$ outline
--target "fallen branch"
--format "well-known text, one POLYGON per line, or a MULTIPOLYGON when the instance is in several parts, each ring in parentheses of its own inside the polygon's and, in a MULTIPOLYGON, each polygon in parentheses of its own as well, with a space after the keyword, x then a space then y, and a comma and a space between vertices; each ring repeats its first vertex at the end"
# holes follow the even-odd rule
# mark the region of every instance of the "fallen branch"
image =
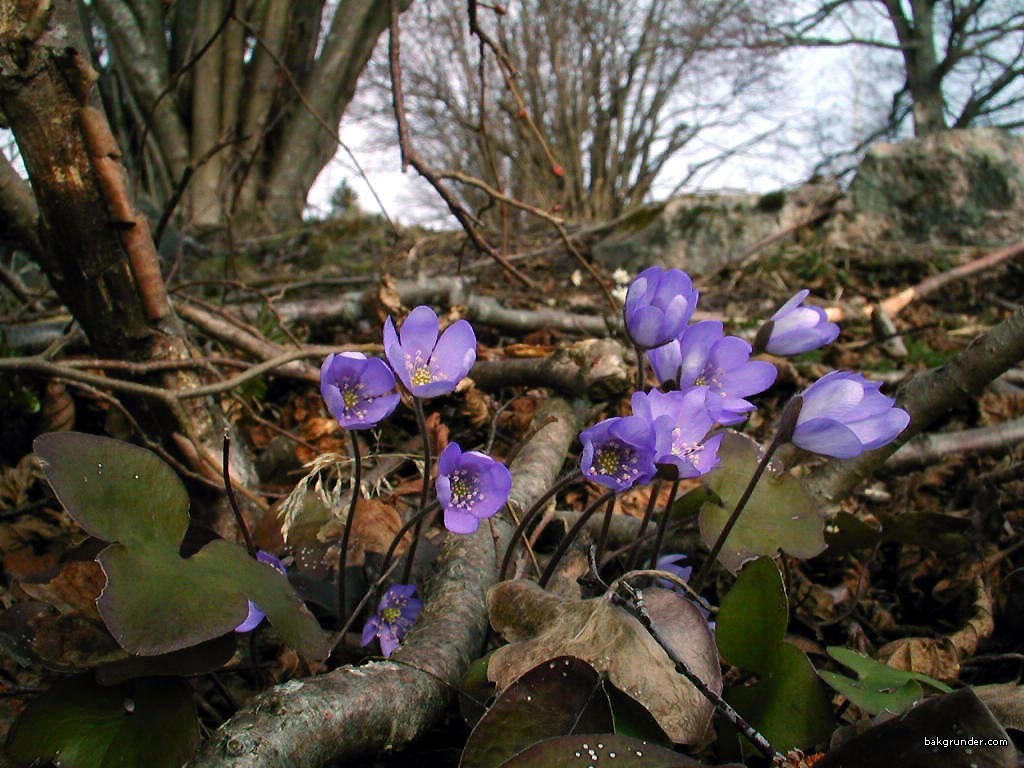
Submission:
POLYGON ((906 443, 888 459, 883 468, 889 470, 898 470, 926 465, 953 454, 975 454, 1004 452, 1012 449, 1024 440, 1024 417, 989 426, 950 433, 921 435, 906 443))
MULTIPOLYGON (((491 533, 484 527, 472 535, 450 537, 437 564, 437 575, 425 586, 425 606, 416 626, 389 661, 375 661, 359 666, 344 666, 319 677, 290 681, 262 693, 217 730, 193 762, 191 768, 273 768, 298 765, 319 766, 331 761, 351 759, 410 744, 428 730, 443 714, 471 660, 480 654, 486 623, 485 593, 496 580, 497 556, 508 544, 513 529, 506 514, 494 519, 491 533)), ((529 507, 555 479, 578 427, 571 408, 562 400, 552 400, 538 410, 535 423, 549 422, 536 432, 511 466, 514 482, 509 506, 521 511, 529 507)))
MULTIPOLYGON (((1024 254, 1024 241, 989 253, 981 257, 947 271, 929 277, 915 285, 890 296, 877 305, 889 317, 896 315, 912 302, 935 292, 950 283, 993 267, 1003 262, 1024 254)), ((834 322, 845 320, 857 314, 842 306, 834 306, 827 309, 829 319, 834 322)), ((870 315, 874 308, 868 306, 865 311, 870 315)))
POLYGON ((968 399, 973 399, 992 381, 1024 358, 1024 307, 1020 307, 1005 320, 977 338, 945 365, 919 374, 900 388, 897 399, 899 406, 904 408, 912 415, 910 424, 897 440, 886 446, 867 452, 856 458, 829 462, 810 475, 806 482, 808 489, 817 497, 822 508, 829 509, 850 493, 854 487, 877 471, 886 460, 913 437, 924 431, 945 413, 968 399))

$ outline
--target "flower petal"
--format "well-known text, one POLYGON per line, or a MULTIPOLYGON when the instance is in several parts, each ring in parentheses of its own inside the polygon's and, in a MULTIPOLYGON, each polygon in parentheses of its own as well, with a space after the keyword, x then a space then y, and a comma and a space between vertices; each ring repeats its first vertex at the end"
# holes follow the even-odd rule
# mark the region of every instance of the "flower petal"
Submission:
POLYGON ((479 526, 479 519, 471 513, 452 507, 445 507, 444 510, 443 520, 445 528, 454 533, 459 534, 470 534, 475 532, 479 526))
POLYGON ((414 356, 418 352, 422 353, 424 364, 429 357, 437 342, 439 329, 439 320, 435 312, 428 306, 421 305, 414 308, 406 318, 400 330, 400 342, 404 352, 408 355, 414 356))
POLYGON ((793 435, 792 442, 799 447, 812 452, 837 458, 852 458, 862 453, 864 449, 862 444, 855 433, 846 426, 832 419, 820 418, 801 424, 793 435))
POLYGON ((456 383, 467 375, 475 362, 477 341, 471 325, 466 320, 458 320, 446 329, 437 343, 430 359, 430 369, 432 373, 442 374, 445 379, 456 383))

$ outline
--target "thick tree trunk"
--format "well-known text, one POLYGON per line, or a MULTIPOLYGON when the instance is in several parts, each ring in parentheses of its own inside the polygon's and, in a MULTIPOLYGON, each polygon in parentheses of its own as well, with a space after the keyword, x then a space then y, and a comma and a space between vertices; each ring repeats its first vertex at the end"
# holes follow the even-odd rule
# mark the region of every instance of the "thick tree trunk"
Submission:
POLYGON ((906 82, 913 104, 914 133, 918 137, 927 136, 947 129, 945 114, 945 99, 942 92, 942 77, 934 41, 934 10, 935 0, 911 0, 911 17, 907 17, 902 8, 900 0, 885 0, 885 5, 901 46, 907 78, 906 82))

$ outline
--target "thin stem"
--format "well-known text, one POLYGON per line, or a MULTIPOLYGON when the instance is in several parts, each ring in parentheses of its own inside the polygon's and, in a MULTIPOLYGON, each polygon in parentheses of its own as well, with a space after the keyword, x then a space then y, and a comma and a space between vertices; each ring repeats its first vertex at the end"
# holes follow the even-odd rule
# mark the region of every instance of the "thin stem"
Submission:
POLYGON ((231 508, 246 545, 248 552, 252 558, 257 559, 257 551, 248 527, 241 513, 233 487, 230 472, 230 447, 231 439, 229 431, 225 429, 223 434, 222 463, 223 478, 226 492, 231 508))
POLYGON ((629 600, 614 592, 611 598, 638 620, 664 650, 675 666, 676 670, 695 686, 700 693, 712 703, 716 710, 732 723, 756 748, 771 761, 781 756, 765 736, 752 727, 740 714, 717 693, 708 687, 704 681, 690 669, 669 641, 665 638, 651 619, 646 607, 641 590, 635 588, 623 579, 619 584, 629 594, 629 600))
POLYGON ((503 559, 499 573, 498 580, 504 582, 516 548, 517 541, 521 538, 526 543, 526 531, 536 517, 540 514, 547 502, 563 489, 580 479, 582 472, 577 468, 565 475, 554 483, 526 512, 520 521, 511 538, 503 559))
POLYGON ((417 513, 405 523, 397 532, 393 538, 385 555, 382 567, 382 570, 387 570, 398 547, 407 532, 417 524, 422 522, 439 509, 440 505, 437 501, 431 504, 422 512, 417 513))
POLYGON ((784 441, 780 440, 781 434, 776 436, 766 450, 744 492, 715 542, 697 575, 692 582, 694 589, 699 592, 703 589, 714 563, 753 493, 762 475, 769 465, 771 459, 777 449, 784 441))
POLYGON ((350 430, 351 450, 353 461, 353 481, 350 504, 340 547, 338 581, 338 616, 339 624, 343 626, 346 616, 346 573, 347 559, 350 539, 353 528, 361 493, 361 459, 358 441, 355 430, 350 430))
MULTIPOLYGON (((660 479, 656 479, 651 491, 650 497, 637 535, 637 543, 644 538, 651 519, 653 516, 653 511, 661 488, 662 482, 660 479)), ((639 559, 640 547, 636 546, 632 550, 628 559, 625 570, 628 572, 634 570, 639 559)))
POLYGON ((670 491, 669 496, 662 515, 659 521, 658 533, 650 559, 650 567, 653 569, 657 567, 657 562, 669 526, 672 508, 677 495, 681 479, 677 477, 673 482, 670 491))
POLYGON ((413 396, 412 400, 419 430, 423 443, 423 480, 413 538, 407 556, 407 560, 403 569, 402 584, 411 583, 410 579, 414 560, 423 525, 424 511, 426 509, 431 471, 431 453, 430 438, 426 426, 425 417, 421 399, 413 396))
POLYGON ((599 561, 604 553, 606 547, 610 525, 617 497, 613 494, 608 500, 604 519, 596 547, 596 552, 594 556, 595 561, 599 561))
POLYGON ((540 587, 545 587, 552 577, 559 562, 580 532, 597 509, 615 495, 615 491, 608 491, 591 504, 582 514, 560 543, 547 565, 538 582, 540 587))

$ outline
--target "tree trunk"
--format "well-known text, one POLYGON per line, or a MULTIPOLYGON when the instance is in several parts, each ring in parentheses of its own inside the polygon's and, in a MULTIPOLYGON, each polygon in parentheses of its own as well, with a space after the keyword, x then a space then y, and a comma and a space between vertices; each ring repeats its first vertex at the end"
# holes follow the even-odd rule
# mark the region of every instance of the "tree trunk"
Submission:
POLYGON ((886 8, 900 44, 907 77, 906 83, 913 102, 914 132, 917 137, 927 136, 947 129, 945 114, 945 99, 942 92, 942 74, 934 44, 934 10, 935 0, 911 0, 911 18, 906 16, 899 0, 885 0, 886 8))

